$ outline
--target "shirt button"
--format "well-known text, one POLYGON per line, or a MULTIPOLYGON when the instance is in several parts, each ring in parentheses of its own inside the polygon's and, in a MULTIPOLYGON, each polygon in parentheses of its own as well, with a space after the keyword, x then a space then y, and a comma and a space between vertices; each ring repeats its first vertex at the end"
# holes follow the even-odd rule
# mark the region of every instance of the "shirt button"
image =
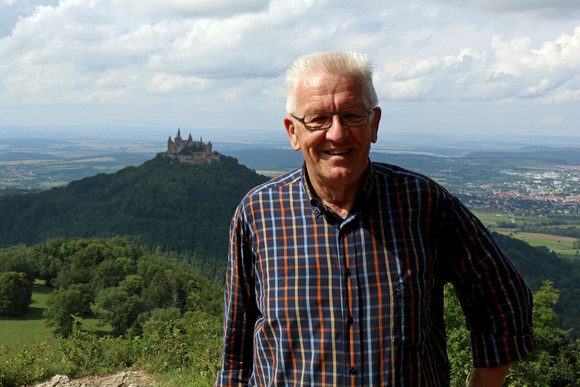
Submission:
POLYGON ((352 325, 354 322, 354 320, 352 316, 349 316, 347 319, 347 323, 348 325, 352 325))
POLYGON ((358 373, 357 369, 355 367, 351 367, 349 371, 351 375, 357 375, 358 373))
POLYGON ((347 268, 345 271, 346 276, 350 276, 351 274, 351 270, 347 268))

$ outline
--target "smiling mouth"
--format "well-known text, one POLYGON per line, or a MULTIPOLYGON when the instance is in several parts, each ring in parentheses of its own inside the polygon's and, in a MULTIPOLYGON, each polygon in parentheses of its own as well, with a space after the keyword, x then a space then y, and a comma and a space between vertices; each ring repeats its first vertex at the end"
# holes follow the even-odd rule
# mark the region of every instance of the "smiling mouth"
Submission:
POLYGON ((351 152, 351 149, 347 149, 349 150, 340 150, 342 151, 336 150, 330 150, 323 152, 325 153, 332 156, 339 155, 343 155, 347 154, 351 152))

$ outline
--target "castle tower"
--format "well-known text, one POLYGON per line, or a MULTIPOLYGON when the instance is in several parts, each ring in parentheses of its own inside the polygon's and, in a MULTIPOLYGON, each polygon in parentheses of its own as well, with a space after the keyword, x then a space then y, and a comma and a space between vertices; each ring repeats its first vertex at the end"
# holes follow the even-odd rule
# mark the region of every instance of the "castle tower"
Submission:
POLYGON ((171 138, 171 136, 170 135, 167 144, 167 153, 171 154, 176 153, 175 149, 175 145, 171 138))

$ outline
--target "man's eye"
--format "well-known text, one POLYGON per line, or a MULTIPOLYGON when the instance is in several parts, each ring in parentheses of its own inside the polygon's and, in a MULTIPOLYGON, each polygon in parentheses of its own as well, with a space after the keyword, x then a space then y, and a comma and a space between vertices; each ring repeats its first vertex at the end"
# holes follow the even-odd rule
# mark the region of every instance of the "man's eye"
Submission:
POLYGON ((353 120, 359 120, 365 117, 357 113, 350 112, 342 116, 346 119, 353 120))
POLYGON ((321 114, 317 114, 315 115, 309 115, 307 118, 307 122, 310 124, 324 124, 328 119, 328 115, 321 114))
POLYGON ((342 115, 343 119, 348 122, 352 122, 356 123, 357 122, 361 122, 365 120, 365 116, 360 114, 361 113, 354 112, 350 112, 342 115))

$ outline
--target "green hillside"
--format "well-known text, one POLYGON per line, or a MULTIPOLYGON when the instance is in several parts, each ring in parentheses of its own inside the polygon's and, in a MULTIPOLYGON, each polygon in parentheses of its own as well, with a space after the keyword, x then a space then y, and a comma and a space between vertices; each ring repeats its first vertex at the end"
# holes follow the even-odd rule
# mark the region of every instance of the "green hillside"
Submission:
POLYGON ((215 275, 216 268, 225 266, 229 222, 238 202, 250 188, 267 179, 239 163, 234 158, 223 156, 220 160, 208 164, 196 165, 180 163, 159 155, 138 167, 127 167, 113 174, 102 174, 72 182, 66 186, 38 193, 0 197, 0 248, 22 243, 32 245, 56 238, 87 237, 107 238, 120 236, 145 249, 161 253, 186 254, 192 260, 209 266, 201 269, 210 277, 215 275))

